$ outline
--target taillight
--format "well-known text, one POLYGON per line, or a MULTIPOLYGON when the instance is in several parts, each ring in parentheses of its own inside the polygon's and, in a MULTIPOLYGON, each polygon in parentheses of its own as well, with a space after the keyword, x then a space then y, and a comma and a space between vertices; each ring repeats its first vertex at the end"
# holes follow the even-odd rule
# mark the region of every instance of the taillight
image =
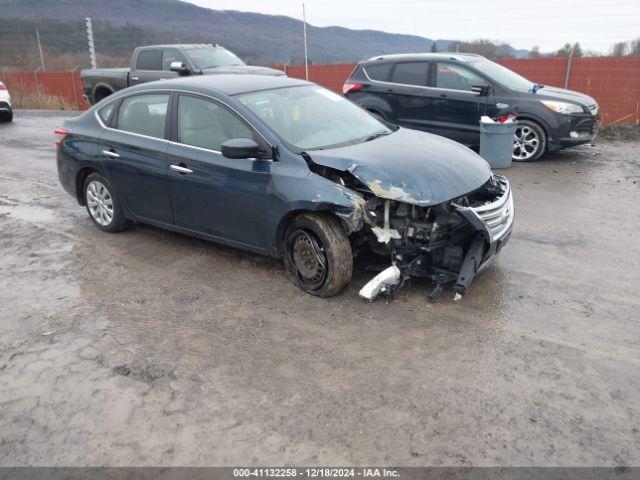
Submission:
POLYGON ((348 82, 343 85, 342 89, 343 95, 345 95, 350 92, 357 91, 362 89, 363 85, 359 83, 350 83, 348 82))
POLYGON ((55 144, 58 149, 60 147, 63 140, 69 132, 67 130, 61 129, 57 129, 54 131, 55 137, 55 144))
POLYGON ((0 82, 0 90, 7 90, 7 87, 3 84, 5 83, 0 82))

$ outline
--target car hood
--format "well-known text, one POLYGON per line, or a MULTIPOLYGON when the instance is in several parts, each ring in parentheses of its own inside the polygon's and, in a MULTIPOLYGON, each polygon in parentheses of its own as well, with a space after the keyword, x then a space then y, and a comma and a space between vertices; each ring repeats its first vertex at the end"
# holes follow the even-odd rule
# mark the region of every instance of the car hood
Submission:
POLYGON ((545 86, 544 88, 538 90, 536 95, 543 99, 558 100, 563 100, 570 101, 582 104, 584 106, 588 107, 596 104, 596 100, 587 95, 577 92, 565 89, 554 87, 545 86))
POLYGON ((284 76, 284 72, 275 69, 264 67, 243 65, 245 66, 227 66, 204 69, 202 73, 206 75, 211 74, 254 74, 261 75, 284 76))
POLYGON ((492 173, 487 162, 470 149, 458 143, 440 136, 418 131, 401 128, 399 130, 371 141, 353 145, 323 150, 315 150, 307 152, 313 162, 320 165, 342 171, 348 171, 369 188, 378 197, 404 202, 420 206, 434 206, 451 200, 475 190, 488 181, 492 173))

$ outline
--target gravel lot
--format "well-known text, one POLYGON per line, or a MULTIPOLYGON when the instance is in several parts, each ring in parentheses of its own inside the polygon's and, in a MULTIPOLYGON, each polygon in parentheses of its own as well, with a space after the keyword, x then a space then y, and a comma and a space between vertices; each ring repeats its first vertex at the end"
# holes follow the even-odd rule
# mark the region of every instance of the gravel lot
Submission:
POLYGON ((497 261, 473 283, 469 296, 454 304, 451 289, 434 305, 424 299, 430 284, 415 281, 401 290, 392 304, 362 302, 356 292, 372 275, 358 266, 350 290, 335 299, 322 300, 302 293, 289 283, 280 262, 142 225, 119 234, 104 234, 92 225, 86 213, 58 184, 52 131, 64 120, 61 113, 18 112, 14 123, 0 127, 0 465, 340 465, 613 466, 640 465, 640 267, 640 141, 606 142, 565 151, 533 164, 518 164, 505 172, 515 189, 516 223, 512 239, 497 261))

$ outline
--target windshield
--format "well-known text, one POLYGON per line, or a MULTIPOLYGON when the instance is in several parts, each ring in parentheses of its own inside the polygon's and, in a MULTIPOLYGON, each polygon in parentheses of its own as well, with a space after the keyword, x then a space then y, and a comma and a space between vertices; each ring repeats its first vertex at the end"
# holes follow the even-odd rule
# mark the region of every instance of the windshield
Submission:
POLYGON ((199 48, 184 49, 184 51, 194 64, 196 68, 203 69, 227 66, 242 66, 246 64, 233 53, 221 47, 203 47, 199 48))
POLYGON ((476 68, 491 78, 506 87, 516 91, 529 92, 533 90, 534 83, 510 70, 498 64, 488 60, 480 60, 471 64, 476 68))
POLYGON ((289 144, 301 150, 311 150, 362 142, 391 132, 392 131, 370 114, 346 99, 322 87, 311 85, 307 86, 283 88, 238 95, 239 100, 266 123, 279 137, 289 144))

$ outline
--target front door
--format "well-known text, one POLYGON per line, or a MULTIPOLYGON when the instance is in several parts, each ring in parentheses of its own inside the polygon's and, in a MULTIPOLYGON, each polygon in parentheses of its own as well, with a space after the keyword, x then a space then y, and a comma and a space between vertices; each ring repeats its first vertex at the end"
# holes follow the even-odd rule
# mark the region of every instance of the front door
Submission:
POLYGON ((465 144, 474 145, 479 144, 479 119, 485 112, 487 98, 472 91, 473 86, 488 85, 487 80, 466 67, 455 63, 447 62, 438 62, 432 80, 432 98, 431 107, 432 125, 435 132, 465 144))
POLYGON ((169 224, 173 223, 173 216, 167 181, 167 152, 168 142, 165 138, 165 125, 170 95, 166 93, 130 95, 122 101, 115 117, 113 128, 106 128, 101 138, 101 143, 98 154, 102 157, 103 164, 113 185, 128 211, 141 219, 169 224))
POLYGON ((176 225, 181 228, 206 234, 251 248, 262 250, 268 247, 266 231, 267 220, 266 216, 270 185, 272 160, 229 159, 221 155, 221 146, 224 141, 234 138, 254 138, 258 143, 262 141, 244 121, 222 104, 210 99, 185 94, 179 96, 176 112, 174 142, 170 143, 168 151, 168 176, 175 214, 176 225))
POLYGON ((140 51, 136 60, 135 68, 130 72, 130 84, 133 85, 160 80, 164 80, 177 77, 178 73, 170 70, 171 63, 175 61, 186 63, 186 59, 181 52, 174 48, 168 48, 163 50, 144 50, 140 51))

